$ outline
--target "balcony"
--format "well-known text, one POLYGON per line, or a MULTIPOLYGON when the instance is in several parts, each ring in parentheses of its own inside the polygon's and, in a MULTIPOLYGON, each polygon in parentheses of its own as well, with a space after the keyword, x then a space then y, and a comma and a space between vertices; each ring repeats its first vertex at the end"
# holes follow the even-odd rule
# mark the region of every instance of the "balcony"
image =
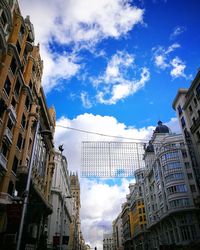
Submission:
POLYGON ((26 41, 26 50, 27 52, 31 52, 33 49, 33 43, 28 41, 26 41))
POLYGON ((193 133, 199 128, 200 124, 200 117, 198 117, 195 122, 196 123, 192 123, 194 124, 190 127, 191 132, 193 133))
POLYGON ((16 116, 17 118, 16 112, 12 105, 11 104, 8 108, 9 114, 10 112, 10 117, 13 122, 13 124, 16 120, 16 116))
POLYGON ((12 140, 13 136, 12 133, 9 128, 6 128, 4 132, 4 136, 8 141, 11 145, 12 144, 12 140))
POLYGON ((0 169, 1 173, 3 170, 4 172, 7 171, 7 160, 3 154, 1 152, 0 155, 0 169))

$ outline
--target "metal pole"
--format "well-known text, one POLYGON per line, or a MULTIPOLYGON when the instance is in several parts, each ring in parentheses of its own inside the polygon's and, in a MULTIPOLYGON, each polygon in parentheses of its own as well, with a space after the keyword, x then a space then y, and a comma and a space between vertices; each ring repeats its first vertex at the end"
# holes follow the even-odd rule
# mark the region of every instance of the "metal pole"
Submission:
MULTIPOLYGON (((64 193, 63 195, 61 190, 62 207, 61 214, 61 221, 60 236, 60 250, 62 250, 62 245, 63 231, 63 227, 64 211, 64 193)), ((61 153, 61 169, 63 166, 63 156, 62 152, 64 151, 63 146, 62 144, 61 146, 60 144, 59 149, 61 153)))
POLYGON ((62 250, 62 245, 63 231, 63 226, 64 212, 64 194, 62 197, 62 209, 61 218, 61 222, 60 237, 60 250, 62 250))
POLYGON ((34 155, 35 150, 37 141, 37 136, 39 128, 40 123, 37 120, 36 130, 35 132, 33 146, 31 154, 31 158, 29 164, 28 174, 26 186, 25 192, 25 196, 23 204, 22 214, 20 223, 18 239, 17 244, 16 250, 20 250, 21 242, 23 231, 24 222, 27 209, 28 199, 30 189, 31 177, 33 165, 34 155))

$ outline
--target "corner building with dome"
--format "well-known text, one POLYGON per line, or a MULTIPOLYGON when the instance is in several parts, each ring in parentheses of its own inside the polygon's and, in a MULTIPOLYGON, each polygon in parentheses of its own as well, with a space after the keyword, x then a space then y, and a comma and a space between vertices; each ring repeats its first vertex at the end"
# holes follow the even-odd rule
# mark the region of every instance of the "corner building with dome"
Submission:
POLYGON ((145 164, 145 173, 143 181, 143 192, 147 223, 146 224, 146 229, 147 235, 146 242, 138 242, 142 249, 169 249, 169 245, 173 249, 192 249, 185 246, 193 246, 193 249, 199 249, 200 244, 199 240, 200 230, 200 217, 198 201, 199 193, 198 187, 189 153, 183 138, 182 134, 177 134, 171 133, 170 129, 160 121, 159 121, 157 126, 148 145, 145 146, 145 152, 144 156, 145 164))

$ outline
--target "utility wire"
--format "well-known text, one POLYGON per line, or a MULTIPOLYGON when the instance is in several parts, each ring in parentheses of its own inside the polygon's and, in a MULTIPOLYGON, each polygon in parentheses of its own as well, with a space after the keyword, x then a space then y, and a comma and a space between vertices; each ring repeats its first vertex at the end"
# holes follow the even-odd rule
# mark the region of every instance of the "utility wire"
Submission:
POLYGON ((137 139, 131 138, 120 136, 109 135, 96 132, 89 131, 75 128, 65 126, 61 125, 56 125, 56 127, 59 127, 67 129, 76 131, 84 133, 92 134, 106 137, 118 138, 119 139, 124 139, 136 141, 141 141, 146 142, 144 141, 148 142, 150 140, 145 139, 147 140, 143 139, 137 139))

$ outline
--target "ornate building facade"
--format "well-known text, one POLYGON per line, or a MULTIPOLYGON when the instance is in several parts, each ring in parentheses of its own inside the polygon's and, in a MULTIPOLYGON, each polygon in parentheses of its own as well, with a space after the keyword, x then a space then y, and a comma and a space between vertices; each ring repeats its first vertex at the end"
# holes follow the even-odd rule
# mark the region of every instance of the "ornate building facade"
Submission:
POLYGON ((52 181, 51 190, 51 203, 53 207, 53 213, 49 216, 48 225, 48 248, 51 249, 61 246, 62 250, 69 249, 70 226, 72 222, 72 216, 73 200, 71 195, 70 182, 70 178, 68 170, 68 166, 66 158, 62 154, 62 152, 55 152, 55 167, 52 181))
POLYGON ((53 140, 55 121, 55 112, 54 108, 48 109, 41 83, 43 68, 43 63, 40 57, 40 49, 39 45, 34 46, 34 32, 32 23, 30 21, 29 17, 23 18, 17 1, 10 1, 2 0, 0 3, 0 236, 2 244, 1 249, 15 249, 18 241, 19 243, 19 226, 22 212, 24 208, 24 202, 28 201, 25 211, 25 218, 22 224, 21 245, 21 250, 30 247, 42 247, 46 240, 46 225, 47 217, 52 211, 52 207, 49 202, 51 182, 54 168, 54 148, 53 140))
POLYGON ((159 249, 166 246, 170 246, 174 249, 179 249, 182 245, 187 246, 193 244, 193 246, 198 245, 200 232, 199 223, 200 225, 199 209, 196 205, 195 201, 199 194, 190 156, 181 134, 172 134, 168 127, 159 122, 149 144, 145 149, 145 153, 144 157, 146 169, 144 177, 144 198, 147 221, 148 237, 148 247, 151 249, 159 249))

